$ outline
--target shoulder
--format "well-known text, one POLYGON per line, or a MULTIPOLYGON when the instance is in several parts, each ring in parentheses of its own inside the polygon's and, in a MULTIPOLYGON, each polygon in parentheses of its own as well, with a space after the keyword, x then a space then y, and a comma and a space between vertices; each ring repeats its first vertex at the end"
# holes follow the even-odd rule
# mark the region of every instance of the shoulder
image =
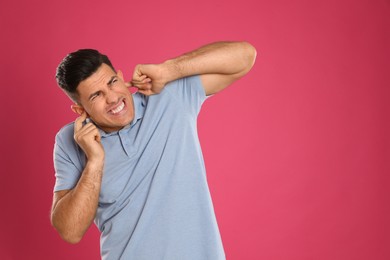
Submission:
POLYGON ((165 87, 163 93, 170 95, 177 99, 186 103, 196 100, 205 98, 205 92, 199 75, 190 76, 182 78, 169 82, 165 87))
POLYGON ((196 115, 198 114, 203 103, 207 99, 206 94, 203 87, 201 79, 199 75, 195 75, 193 76, 185 77, 174 81, 167 84, 166 88, 166 92, 171 93, 169 94, 180 103, 184 109, 190 112, 191 114, 196 115))
POLYGON ((185 86, 197 88, 203 88, 200 76, 198 75, 194 75, 192 76, 186 77, 175 80, 170 82, 166 85, 166 89, 171 89, 179 87, 179 88, 185 86))
POLYGON ((58 146, 62 147, 63 149, 68 150, 65 148, 70 148, 71 146, 74 150, 75 143, 74 138, 74 122, 71 122, 61 128, 57 133, 55 139, 55 145, 58 146))
POLYGON ((70 136, 73 140, 74 130, 74 122, 71 122, 64 126, 58 131, 56 135, 56 139, 60 138, 61 139, 68 139, 70 136))
POLYGON ((59 161, 64 160, 68 162, 72 162, 75 164, 79 163, 80 165, 85 162, 85 158, 84 158, 82 149, 79 147, 74 139, 74 122, 73 122, 66 125, 59 130, 55 138, 54 153, 54 157, 55 161, 59 161))

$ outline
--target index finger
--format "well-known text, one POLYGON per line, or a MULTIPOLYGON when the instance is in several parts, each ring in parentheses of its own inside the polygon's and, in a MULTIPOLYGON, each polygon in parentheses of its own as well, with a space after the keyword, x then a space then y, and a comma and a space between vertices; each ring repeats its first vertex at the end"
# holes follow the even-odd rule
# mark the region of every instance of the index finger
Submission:
POLYGON ((74 132, 76 132, 80 130, 83 126, 82 123, 86 120, 87 116, 87 114, 85 111, 75 120, 74 127, 74 132))

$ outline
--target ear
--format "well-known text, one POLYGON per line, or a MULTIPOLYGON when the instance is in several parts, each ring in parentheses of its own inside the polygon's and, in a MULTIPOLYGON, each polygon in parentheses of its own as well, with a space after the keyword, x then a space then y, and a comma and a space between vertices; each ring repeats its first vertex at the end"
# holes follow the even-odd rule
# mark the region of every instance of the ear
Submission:
POLYGON ((124 80, 122 71, 121 70, 117 70, 117 76, 122 80, 124 80))
POLYGON ((75 103, 76 104, 72 104, 71 107, 72 111, 76 113, 77 114, 81 115, 85 110, 84 109, 82 106, 75 103))

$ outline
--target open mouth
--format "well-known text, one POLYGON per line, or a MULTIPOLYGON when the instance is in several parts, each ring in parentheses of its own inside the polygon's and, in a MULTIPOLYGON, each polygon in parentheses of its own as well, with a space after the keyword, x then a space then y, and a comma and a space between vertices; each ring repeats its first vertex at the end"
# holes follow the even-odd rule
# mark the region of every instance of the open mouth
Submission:
POLYGON ((120 104, 114 109, 112 109, 108 112, 115 115, 116 114, 118 114, 124 109, 125 105, 124 101, 122 100, 120 104))

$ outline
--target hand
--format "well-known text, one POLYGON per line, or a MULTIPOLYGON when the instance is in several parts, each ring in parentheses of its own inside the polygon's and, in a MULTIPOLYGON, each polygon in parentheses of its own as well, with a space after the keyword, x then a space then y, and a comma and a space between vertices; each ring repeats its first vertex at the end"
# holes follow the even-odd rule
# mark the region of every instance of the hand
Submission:
POLYGON ((77 143, 82 149, 86 155, 89 161, 103 162, 104 158, 104 149, 101 143, 101 137, 99 132, 97 128, 94 124, 90 122, 84 125, 83 124, 87 117, 87 113, 85 111, 75 120, 74 129, 74 138, 77 143))
POLYGON ((129 86, 133 86, 137 88, 139 92, 145 95, 151 95, 160 93, 168 81, 164 78, 166 78, 164 74, 164 64, 141 64, 136 66, 133 75, 132 81, 126 84, 129 86))

